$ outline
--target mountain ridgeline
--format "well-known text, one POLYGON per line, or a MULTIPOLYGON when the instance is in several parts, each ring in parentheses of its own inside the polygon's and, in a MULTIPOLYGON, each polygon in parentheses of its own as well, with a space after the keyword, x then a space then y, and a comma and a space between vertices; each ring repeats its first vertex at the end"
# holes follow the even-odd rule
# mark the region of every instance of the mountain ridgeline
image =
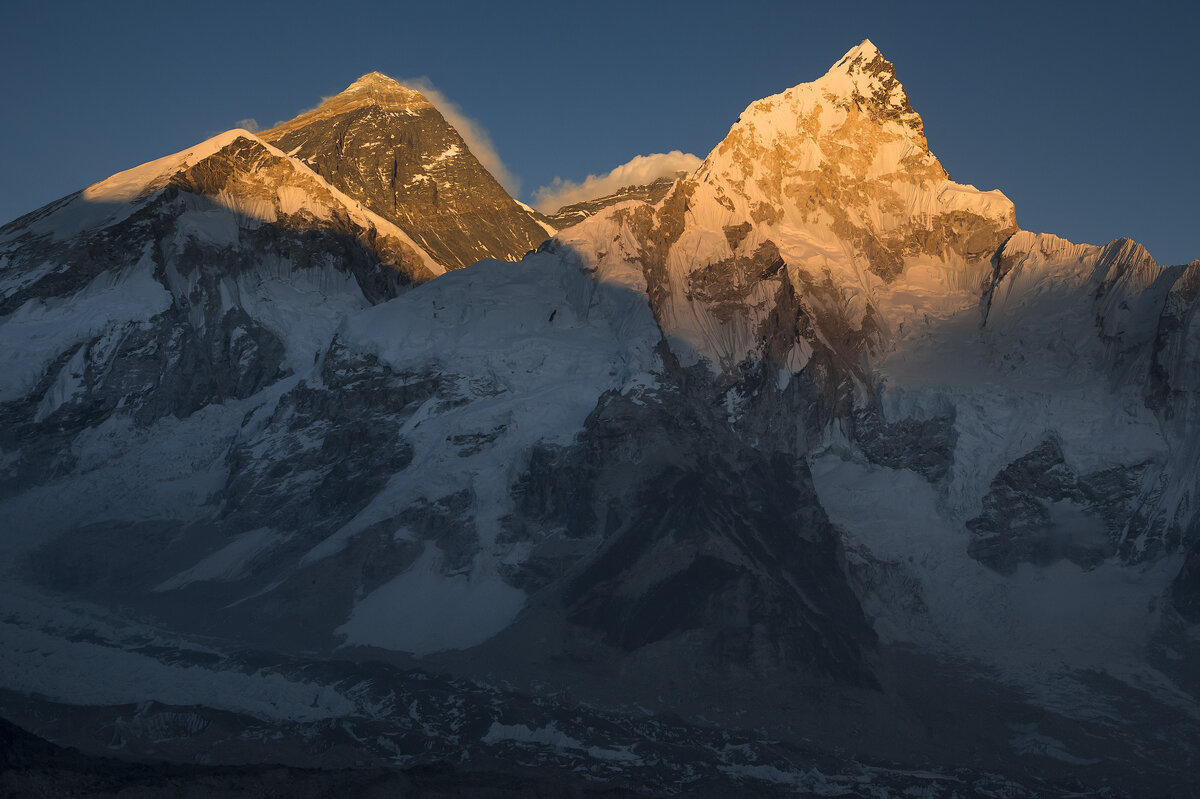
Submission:
POLYGON ((816 79, 752 103, 698 168, 539 216, 509 196, 427 97, 374 72, 300 117, 258 134, 238 129, 107 179, 0 227, 0 558, 6 573, 0 595, 0 714, 61 745, 132 759, 407 769, 448 761, 467 772, 546 775, 555 790, 596 784, 653 795, 962 795, 1044 796, 1186 794, 1200 765, 1200 263, 1163 267, 1132 240, 1092 246, 1022 230, 1005 194, 954 182, 927 144, 923 123, 891 63, 866 40, 816 79))

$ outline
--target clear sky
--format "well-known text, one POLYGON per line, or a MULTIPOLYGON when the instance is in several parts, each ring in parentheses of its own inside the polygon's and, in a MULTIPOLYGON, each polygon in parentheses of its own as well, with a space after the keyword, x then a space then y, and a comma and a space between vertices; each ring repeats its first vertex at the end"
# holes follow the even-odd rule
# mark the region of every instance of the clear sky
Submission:
POLYGON ((931 147, 955 180, 1003 190, 1015 202, 1021 227, 1099 244, 1122 234, 1139 240, 1164 264, 1200 258, 1200 11, 1196 2, 1003 2, 771 3, 739 2, 392 2, 157 2, 9 2, 0 14, 0 221, 6 221, 119 170, 179 150, 250 117, 265 127, 315 105, 370 70, 400 78, 424 77, 486 130, 509 171, 520 179, 522 200, 557 177, 578 181, 647 153, 680 150, 704 157, 751 101, 818 77, 849 48, 869 37, 893 63, 925 125, 931 147))

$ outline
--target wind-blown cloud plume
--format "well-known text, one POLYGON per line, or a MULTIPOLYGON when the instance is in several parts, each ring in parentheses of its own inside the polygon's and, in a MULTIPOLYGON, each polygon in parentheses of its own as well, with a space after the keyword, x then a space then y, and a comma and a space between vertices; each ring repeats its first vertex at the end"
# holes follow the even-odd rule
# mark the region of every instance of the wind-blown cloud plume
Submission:
POLYGON ((580 183, 555 177, 550 185, 538 188, 533 194, 535 206, 544 213, 553 213, 563 206, 609 195, 626 186, 647 184, 658 178, 682 171, 692 172, 703 162, 697 155, 674 150, 667 153, 655 153, 647 155, 639 155, 603 175, 590 175, 580 183))
POLYGON ((476 158, 493 176, 509 194, 515 197, 519 194, 521 181, 502 162, 488 134, 479 122, 465 115, 460 107, 437 89, 426 76, 407 79, 399 79, 399 83, 424 95, 463 138, 471 152, 476 158))

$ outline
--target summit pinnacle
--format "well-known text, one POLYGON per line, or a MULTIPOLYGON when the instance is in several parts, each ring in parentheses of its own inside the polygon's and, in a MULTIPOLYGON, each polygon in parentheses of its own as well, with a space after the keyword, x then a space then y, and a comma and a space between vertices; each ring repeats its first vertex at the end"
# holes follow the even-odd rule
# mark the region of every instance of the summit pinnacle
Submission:
POLYGON ((325 100, 318 108, 262 133, 262 138, 309 165, 336 187, 406 232, 446 269, 462 268, 482 259, 516 260, 545 240, 548 233, 529 210, 515 201, 477 159, 463 138, 426 97, 377 71, 360 77, 344 91, 325 100))

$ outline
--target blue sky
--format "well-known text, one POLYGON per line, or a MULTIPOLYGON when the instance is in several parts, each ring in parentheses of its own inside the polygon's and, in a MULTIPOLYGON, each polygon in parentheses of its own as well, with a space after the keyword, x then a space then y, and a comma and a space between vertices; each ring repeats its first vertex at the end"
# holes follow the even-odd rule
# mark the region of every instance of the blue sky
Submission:
POLYGON ((557 177, 575 181, 610 170, 640 154, 677 150, 706 155, 750 101, 820 76, 846 49, 869 37, 894 64, 925 124, 931 147, 957 181, 1001 189, 1014 200, 1021 226, 1098 244, 1123 234, 1142 241, 1162 263, 1200 258, 1200 89, 1195 58, 1200 14, 1193 3, 842 3, 621 3, 308 3, 213 2, 199 4, 148 2, 7 4, 0 21, 0 100, 7 111, 0 136, 0 219, 6 221, 112 173, 180 149, 249 117, 267 126, 314 105, 372 69, 400 78, 424 77, 486 130, 509 171, 520 179, 522 200, 557 177))

